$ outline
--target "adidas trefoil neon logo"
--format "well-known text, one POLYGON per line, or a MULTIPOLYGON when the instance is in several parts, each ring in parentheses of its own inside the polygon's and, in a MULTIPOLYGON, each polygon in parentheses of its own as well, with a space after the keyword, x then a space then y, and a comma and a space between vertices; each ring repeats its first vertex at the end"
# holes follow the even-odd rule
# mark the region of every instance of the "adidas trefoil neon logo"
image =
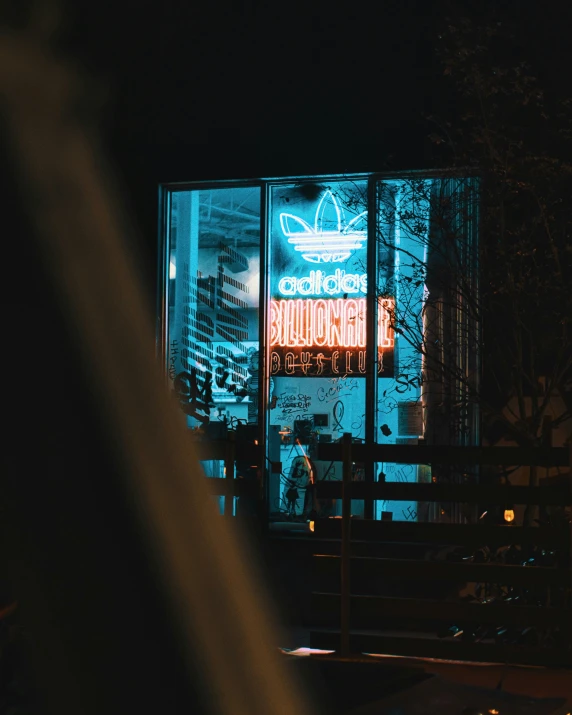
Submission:
POLYGON ((341 208, 335 195, 328 189, 323 195, 316 210, 314 228, 301 218, 290 213, 280 213, 280 221, 283 233, 288 237, 288 241, 305 260, 314 263, 337 263, 347 260, 353 252, 363 247, 367 240, 367 210, 363 212, 346 222, 341 208))

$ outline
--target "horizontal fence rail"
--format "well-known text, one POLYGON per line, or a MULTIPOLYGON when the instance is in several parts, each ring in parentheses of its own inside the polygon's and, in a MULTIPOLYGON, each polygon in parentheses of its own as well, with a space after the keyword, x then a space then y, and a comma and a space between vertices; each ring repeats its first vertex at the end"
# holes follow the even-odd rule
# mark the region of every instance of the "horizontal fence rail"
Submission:
POLYGON ((198 460, 219 460, 223 461, 230 456, 234 456, 235 448, 234 440, 229 439, 225 440, 190 440, 198 460))
POLYGON ((250 480, 209 477, 205 477, 207 489, 212 496, 239 497, 256 497, 259 492, 259 485, 255 482, 250 480))
MULTIPOLYGON (((373 444, 356 443, 351 445, 351 454, 354 462, 384 462, 410 464, 473 464, 507 466, 515 465, 565 467, 570 465, 570 451, 566 448, 530 447, 475 447, 373 444)), ((318 443, 317 450, 318 460, 342 461, 342 443, 318 443)))
MULTIPOLYGON (((392 521, 388 522, 358 519, 351 519, 352 541, 377 541, 411 543, 470 545, 477 546, 487 543, 495 543, 499 545, 518 544, 536 544, 547 547, 562 546, 566 548, 561 530, 551 526, 529 527, 488 524, 456 524, 392 521)), ((315 520, 314 537, 328 539, 341 539, 342 526, 340 517, 315 520)))
MULTIPOLYGON (((372 482, 354 481, 351 486, 352 500, 368 499, 402 501, 443 502, 505 504, 568 505, 572 504, 572 492, 568 488, 560 486, 539 486, 534 488, 519 486, 441 483, 372 482)), ((322 499, 339 499, 342 495, 342 481, 326 480, 316 482, 316 497, 322 499)))
MULTIPOLYGON (((352 556, 350 560, 350 572, 353 583, 365 582, 371 584, 374 578, 393 579, 399 582, 410 581, 447 581, 499 583, 524 586, 567 586, 570 576, 569 570, 565 568, 511 565, 492 563, 484 563, 406 559, 398 559, 374 557, 360 557, 352 556)), ((314 554, 314 574, 319 574, 321 587, 325 590, 339 590, 340 580, 340 556, 325 554, 314 554)), ((359 593, 359 587, 355 587, 353 593, 359 593)))
POLYGON ((222 496, 226 497, 224 504, 224 516, 233 516, 232 497, 258 498, 261 486, 254 480, 247 480, 235 477, 236 443, 231 433, 225 440, 203 440, 191 439, 197 461, 219 460, 224 462, 226 475, 222 478, 212 477, 204 477, 208 491, 213 496, 222 496))
MULTIPOLYGON (((499 603, 461 602, 438 600, 351 594, 350 616, 353 623, 364 624, 376 629, 389 619, 417 619, 468 624, 492 624, 527 627, 532 626, 553 627, 558 626, 569 629, 572 624, 570 609, 512 605, 508 603, 499 603)), ((339 594, 313 592, 312 597, 313 607, 323 614, 331 614, 336 622, 340 621, 339 594)))

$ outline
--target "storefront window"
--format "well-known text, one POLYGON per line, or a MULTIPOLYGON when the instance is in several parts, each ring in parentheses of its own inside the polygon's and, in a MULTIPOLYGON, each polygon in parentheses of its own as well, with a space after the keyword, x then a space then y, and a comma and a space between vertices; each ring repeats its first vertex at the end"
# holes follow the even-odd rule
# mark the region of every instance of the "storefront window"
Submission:
MULTIPOLYGON (((395 371, 392 375, 378 374, 375 440, 382 444, 416 444, 424 436, 422 392, 423 351, 420 347, 423 341, 423 315, 425 288, 425 269, 430 221, 430 201, 431 181, 409 180, 378 181, 377 188, 377 217, 376 228, 377 250, 377 290, 380 297, 391 296, 393 301, 390 311, 390 322, 393 328, 394 339, 395 371)), ((419 482, 422 467, 405 464, 377 463, 374 478, 379 481, 419 482)), ((418 503, 379 501, 375 503, 374 517, 413 521, 418 519, 418 503)), ((427 470, 422 471, 424 479, 427 470)))
MULTIPOLYGON (((166 362, 170 387, 186 417, 189 429, 217 438, 238 425, 259 425, 259 331, 260 281, 260 187, 231 187, 231 188, 182 190, 170 192, 168 219, 168 254, 166 362)), ((203 464, 206 476, 224 477, 224 462, 210 459, 203 464)))
MULTIPOLYGON (((274 186, 271 190, 270 215, 270 304, 269 333, 271 396, 270 423, 280 428, 281 439, 280 454, 283 471, 279 483, 272 485, 271 514, 304 517, 315 511, 321 515, 336 515, 340 506, 333 503, 316 503, 312 484, 321 479, 341 479, 341 464, 320 462, 315 458, 319 441, 334 441, 347 431, 357 439, 365 438, 365 383, 367 351, 367 323, 366 318, 368 214, 366 181, 351 182, 312 182, 274 186)), ((361 505, 353 504, 354 512, 361 505)))
MULTIPOLYGON (((337 441, 348 431, 356 442, 387 444, 475 444, 478 439, 476 406, 470 404, 471 385, 478 379, 478 324, 470 309, 476 289, 476 183, 473 179, 430 177, 383 178, 372 176, 260 181, 255 185, 166 187, 164 193, 164 270, 161 351, 171 391, 186 416, 188 428, 208 439, 223 438, 232 430, 241 446, 258 443, 255 472, 237 460, 236 475, 261 482, 270 519, 303 521, 312 515, 338 516, 342 506, 332 500, 317 501, 314 485, 321 480, 341 480, 341 464, 317 460, 319 443, 337 441)), ((433 520, 436 511, 431 505, 391 501, 351 502, 354 516, 400 520, 433 520)), ((381 463, 354 466, 353 479, 412 482, 436 479, 427 465, 381 463)), ((203 464, 207 476, 224 476, 224 463, 215 460, 203 464)))

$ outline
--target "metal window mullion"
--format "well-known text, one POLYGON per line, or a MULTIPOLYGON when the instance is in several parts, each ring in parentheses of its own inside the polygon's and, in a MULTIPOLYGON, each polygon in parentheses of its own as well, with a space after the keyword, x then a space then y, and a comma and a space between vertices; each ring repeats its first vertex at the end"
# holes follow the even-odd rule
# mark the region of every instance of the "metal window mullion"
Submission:
POLYGON ((158 269, 157 282, 158 287, 157 304, 156 345, 156 355, 160 363, 161 372, 166 382, 168 381, 167 366, 167 354, 169 323, 169 293, 170 289, 169 280, 170 229, 171 191, 160 185, 159 190, 159 204, 158 227, 160 239, 158 243, 158 269))
MULTIPOLYGON (((365 443, 374 443, 376 436, 377 377, 378 363, 377 334, 377 308, 378 274, 377 257, 378 253, 377 240, 378 203, 377 198, 377 181, 371 176, 368 180, 367 194, 368 216, 367 268, 366 323, 367 366, 366 379, 365 420, 365 443)), ((374 519, 374 499, 370 497, 364 501, 364 519, 374 519)), ((375 470, 373 462, 367 462, 365 466, 365 482, 371 482, 375 481, 375 470)))
POLYGON ((261 464, 262 494, 266 515, 263 523, 267 528, 270 517, 269 482, 271 477, 270 470, 266 469, 268 457, 269 409, 270 371, 270 354, 267 346, 269 342, 267 333, 268 327, 269 293, 269 211, 268 211, 270 192, 268 182, 260 183, 260 268, 259 291, 259 369, 262 373, 259 378, 258 410, 259 408, 258 430, 260 437, 258 449, 261 457, 261 464))

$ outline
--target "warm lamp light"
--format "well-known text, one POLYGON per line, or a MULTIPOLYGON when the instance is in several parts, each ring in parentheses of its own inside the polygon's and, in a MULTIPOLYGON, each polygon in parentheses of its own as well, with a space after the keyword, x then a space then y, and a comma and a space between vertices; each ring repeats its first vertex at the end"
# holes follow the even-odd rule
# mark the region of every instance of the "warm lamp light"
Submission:
POLYGON ((309 520, 309 529, 312 533, 313 532, 315 531, 315 523, 312 519, 310 522, 309 520))
POLYGON ((504 520, 509 523, 513 521, 514 521, 515 516, 514 511, 513 509, 505 509, 504 514, 504 520))

